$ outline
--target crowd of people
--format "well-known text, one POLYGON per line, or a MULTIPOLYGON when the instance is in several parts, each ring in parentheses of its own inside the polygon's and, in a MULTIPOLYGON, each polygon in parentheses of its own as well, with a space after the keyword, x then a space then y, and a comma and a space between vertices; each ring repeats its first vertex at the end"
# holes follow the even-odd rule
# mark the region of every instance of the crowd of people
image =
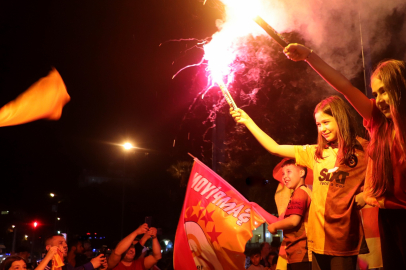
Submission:
POLYGON ((102 247, 97 255, 91 259, 83 254, 84 250, 82 241, 76 239, 71 242, 69 246, 63 235, 52 235, 45 240, 46 256, 35 266, 28 262, 29 253, 28 250, 17 251, 17 255, 10 256, 5 259, 0 266, 0 270, 24 270, 28 269, 39 270, 96 270, 94 269, 105 270, 111 269, 118 270, 160 270, 157 266, 158 261, 162 258, 161 247, 157 237, 157 229, 151 226, 150 229, 146 223, 139 227, 119 242, 114 250, 109 253, 106 249, 102 247), (152 248, 150 251, 144 246, 149 239, 152 243, 152 248))

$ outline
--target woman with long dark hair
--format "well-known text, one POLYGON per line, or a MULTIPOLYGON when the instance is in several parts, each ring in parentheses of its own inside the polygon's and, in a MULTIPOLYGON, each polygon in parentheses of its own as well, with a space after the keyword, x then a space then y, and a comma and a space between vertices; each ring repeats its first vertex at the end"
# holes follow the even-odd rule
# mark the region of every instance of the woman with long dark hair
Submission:
POLYGON ((313 193, 309 213, 307 237, 309 250, 312 251, 312 269, 351 270, 355 270, 358 254, 369 253, 363 242, 364 234, 359 209, 365 205, 362 192, 367 161, 366 156, 367 141, 357 136, 354 119, 349 105, 338 96, 333 96, 321 101, 315 108, 314 117, 318 131, 318 145, 280 145, 260 129, 248 115, 242 109, 231 110, 231 114, 237 123, 245 125, 259 142, 272 154, 296 160, 296 164, 313 170, 313 193))
POLYGON ((284 50, 285 54, 291 59, 295 61, 305 60, 322 77, 333 87, 343 94, 364 119, 364 125, 369 132, 371 139, 368 151, 369 158, 365 182, 364 198, 368 204, 379 207, 379 223, 383 264, 385 269, 406 269, 406 140, 406 65, 404 61, 392 60, 383 61, 377 67, 371 77, 371 83, 372 93, 375 99, 370 100, 355 87, 340 73, 326 63, 315 53, 307 47, 297 44, 290 44, 284 50))

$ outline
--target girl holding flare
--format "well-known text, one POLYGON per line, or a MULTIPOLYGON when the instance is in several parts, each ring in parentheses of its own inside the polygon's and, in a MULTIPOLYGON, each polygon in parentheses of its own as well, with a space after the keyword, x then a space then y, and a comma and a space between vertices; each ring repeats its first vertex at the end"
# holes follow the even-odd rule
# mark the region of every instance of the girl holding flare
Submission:
POLYGON ((240 109, 229 111, 237 123, 245 125, 259 142, 271 153, 278 156, 295 159, 297 165, 307 167, 313 170, 313 189, 312 202, 310 206, 307 236, 308 240, 308 247, 312 252, 312 269, 351 270, 356 269, 357 255, 369 252, 365 245, 364 234, 359 211, 365 204, 361 191, 364 184, 364 179, 367 162, 366 153, 367 141, 357 136, 354 117, 351 113, 349 105, 336 95, 321 101, 314 110, 314 116, 318 132, 318 145, 280 145, 262 131, 246 113, 240 109))
POLYGON ((360 91, 351 84, 349 80, 321 59, 318 55, 308 48, 299 44, 290 44, 283 50, 287 57, 294 61, 300 61, 305 60, 314 70, 338 92, 342 93, 364 119, 364 125, 369 133, 371 140, 368 150, 368 165, 365 179, 364 200, 370 205, 379 207, 379 224, 383 264, 385 269, 406 269, 406 217, 406 82, 406 62, 395 60, 388 60, 380 63, 371 76, 371 83, 372 93, 375 98, 370 100, 360 91))

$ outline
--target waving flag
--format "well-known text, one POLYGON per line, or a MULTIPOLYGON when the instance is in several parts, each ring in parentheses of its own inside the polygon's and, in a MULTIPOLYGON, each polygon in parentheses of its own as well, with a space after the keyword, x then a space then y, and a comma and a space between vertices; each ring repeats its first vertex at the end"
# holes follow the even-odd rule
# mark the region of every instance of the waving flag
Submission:
POLYGON ((0 127, 18 125, 41 119, 58 120, 61 116, 63 106, 70 100, 70 96, 68 94, 64 83, 60 75, 56 69, 52 69, 47 76, 42 78, 32 85, 23 93, 14 100, 8 103, 1 108, 0 109, 0 127))
POLYGON ((175 238, 174 255, 174 269, 179 270, 201 269, 224 270, 244 269, 245 257, 244 252, 246 242, 253 237, 252 231, 265 222, 271 223, 278 220, 257 205, 248 201, 227 182, 205 165, 195 158, 194 163, 187 187, 186 195, 175 238))

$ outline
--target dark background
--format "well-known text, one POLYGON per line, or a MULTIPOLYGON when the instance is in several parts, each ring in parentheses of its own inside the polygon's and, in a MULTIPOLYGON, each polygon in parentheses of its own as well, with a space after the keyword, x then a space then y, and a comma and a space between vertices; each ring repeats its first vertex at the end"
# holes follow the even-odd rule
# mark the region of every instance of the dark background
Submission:
MULTIPOLYGON (((198 94, 207 82, 204 67, 189 68, 172 80, 172 76, 181 68, 200 61, 203 52, 197 48, 186 51, 197 41, 165 42, 172 39, 189 38, 204 39, 216 32, 215 19, 221 18, 221 10, 194 0, 102 1, 1 1, 0 8, 0 105, 4 105, 16 97, 53 67, 60 71, 72 100, 65 106, 61 119, 57 122, 39 121, 19 126, 0 128, 0 176, 1 182, 0 211, 9 211, 9 215, 1 215, 0 240, 9 252, 12 238, 11 225, 17 225, 17 246, 27 244, 23 239, 24 234, 32 234, 32 221, 39 221, 36 238, 58 231, 67 232, 70 238, 97 233, 111 246, 120 239, 123 189, 125 183, 125 206, 124 235, 142 224, 145 216, 153 216, 153 226, 162 228, 163 236, 173 240, 185 192, 185 184, 191 164, 190 152, 211 167, 214 147, 221 154, 215 169, 246 197, 261 204, 271 213, 276 213, 273 197, 277 182, 272 179, 272 169, 281 159, 269 155, 243 127, 236 127, 216 89, 208 93, 203 102, 198 94), (98 184, 82 184, 83 179, 93 176, 102 176, 111 180, 98 184), (118 144, 130 141, 139 148, 127 154, 118 144), (52 212, 52 205, 58 205, 58 213, 52 212), (208 116, 215 110, 216 120, 208 116), (224 137, 225 145, 216 136, 224 137), (213 133, 213 123, 219 128, 213 133), (49 192, 55 193, 56 197, 50 198, 49 192), (57 215, 62 220, 55 222, 57 215), (213 104, 220 105, 213 110, 213 104)), ((303 64, 288 61, 269 37, 252 38, 252 42, 268 47, 275 55, 275 65, 264 67, 268 75, 261 79, 257 103, 245 99, 252 88, 244 73, 238 75, 233 88, 237 104, 241 104, 257 123, 279 142, 287 144, 315 143, 317 133, 311 113, 318 101, 334 92, 303 64), (305 98, 312 91, 317 91, 317 98, 305 98), (300 85, 288 83, 302 79, 300 85)), ((396 57, 400 48, 395 39, 382 54, 372 56, 372 64, 383 58, 396 57)), ((404 20, 404 13, 399 12, 384 23, 388 30, 394 28, 397 35, 405 35, 393 25, 399 20, 404 20)), ((286 33, 285 37, 294 42, 304 42, 298 33, 286 33)), ((362 71, 352 82, 364 90, 362 71)))

